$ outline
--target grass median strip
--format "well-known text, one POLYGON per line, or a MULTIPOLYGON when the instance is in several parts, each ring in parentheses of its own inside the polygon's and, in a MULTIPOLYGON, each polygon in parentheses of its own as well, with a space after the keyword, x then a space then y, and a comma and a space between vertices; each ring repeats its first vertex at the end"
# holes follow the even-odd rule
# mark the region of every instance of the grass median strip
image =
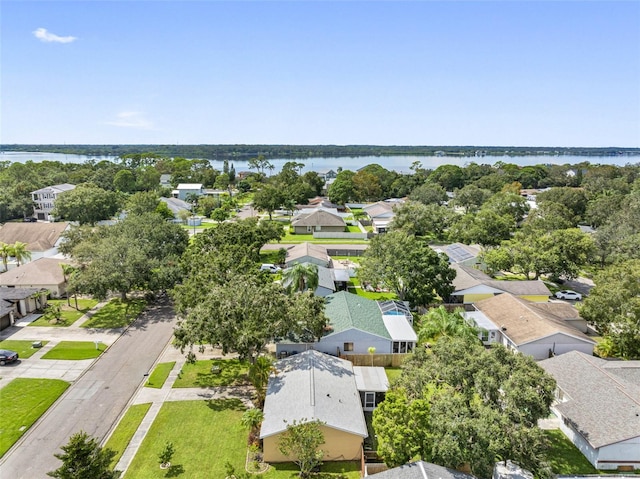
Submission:
POLYGON ((111 436, 104 446, 116 452, 116 456, 112 459, 111 466, 114 469, 123 454, 151 406, 151 403, 132 405, 126 412, 122 418, 111 436))
POLYGON ((0 457, 4 455, 11 447, 56 400, 68 387, 69 383, 61 380, 47 379, 16 378, 1 389, 2 403, 2 413, 0 417, 0 457))
POLYGON ((112 299, 86 322, 80 326, 88 328, 99 328, 108 329, 125 327, 140 315, 146 306, 146 301, 143 299, 130 299, 126 300, 116 299, 112 299))
POLYGON ((102 352, 106 350, 107 346, 99 342, 96 348, 96 343, 88 341, 61 341, 43 356, 42 359, 61 360, 77 360, 92 359, 98 357, 102 352))
MULTIPOLYGON (((33 348, 32 345, 34 341, 26 340, 5 340, 0 342, 0 349, 5 349, 17 352, 20 359, 25 359, 30 357, 37 352, 40 348, 33 348)), ((48 341, 39 341, 44 346, 48 341)))
POLYGON ((175 361, 171 362, 157 364, 150 376, 145 386, 153 388, 161 388, 164 384, 170 373, 175 365, 175 361))

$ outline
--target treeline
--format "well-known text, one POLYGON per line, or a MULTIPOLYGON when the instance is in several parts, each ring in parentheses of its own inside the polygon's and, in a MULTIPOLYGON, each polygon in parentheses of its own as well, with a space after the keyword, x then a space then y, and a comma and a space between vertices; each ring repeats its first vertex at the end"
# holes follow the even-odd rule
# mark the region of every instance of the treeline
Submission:
POLYGON ((30 152, 44 152, 93 156, 108 156, 121 157, 126 155, 150 152, 160 157, 178 157, 216 160, 233 159, 244 160, 261 155, 267 158, 301 159, 315 157, 343 157, 403 155, 412 156, 442 156, 461 157, 504 156, 623 156, 640 155, 640 148, 581 148, 489 146, 393 146, 367 145, 202 145, 16 145, 0 145, 1 151, 30 152))

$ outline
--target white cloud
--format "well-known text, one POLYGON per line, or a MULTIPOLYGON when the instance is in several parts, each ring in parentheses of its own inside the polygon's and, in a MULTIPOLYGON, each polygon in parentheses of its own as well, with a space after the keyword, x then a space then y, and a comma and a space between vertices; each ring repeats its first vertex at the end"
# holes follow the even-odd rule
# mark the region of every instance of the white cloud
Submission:
POLYGON ((33 31, 34 36, 43 42, 48 43, 54 42, 55 43, 70 43, 77 40, 77 37, 71 36, 59 36, 48 31, 44 28, 39 28, 33 31))
POLYGON ((107 124, 120 127, 140 129, 148 130, 153 128, 153 123, 145 117, 145 114, 141 112, 131 111, 125 111, 117 114, 116 119, 112 121, 107 122, 107 124))

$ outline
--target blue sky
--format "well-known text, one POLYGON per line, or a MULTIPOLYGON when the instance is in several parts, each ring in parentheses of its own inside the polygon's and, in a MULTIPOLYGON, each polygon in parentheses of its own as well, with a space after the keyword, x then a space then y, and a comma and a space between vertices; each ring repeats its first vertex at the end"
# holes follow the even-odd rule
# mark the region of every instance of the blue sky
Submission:
POLYGON ((108 1, 3 1, 0 6, 1 73, 0 142, 9 143, 125 143, 464 145, 539 146, 607 146, 640 147, 640 1, 497 1, 387 1, 272 1, 108 1))

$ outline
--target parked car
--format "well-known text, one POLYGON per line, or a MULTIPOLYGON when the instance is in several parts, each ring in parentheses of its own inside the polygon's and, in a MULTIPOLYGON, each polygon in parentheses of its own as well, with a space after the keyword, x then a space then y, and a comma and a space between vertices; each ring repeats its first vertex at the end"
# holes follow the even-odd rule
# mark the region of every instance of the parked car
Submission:
POLYGON ((19 357, 18 353, 10 350, 0 350, 0 366, 3 366, 8 363, 15 362, 18 358, 19 357))
POLYGON ((37 218, 33 217, 26 217, 22 220, 25 222, 37 222, 37 218))
POLYGON ((582 296, 580 293, 570 290, 561 290, 563 291, 558 291, 555 295, 555 297, 559 299, 572 300, 582 300, 582 296))
POLYGON ((271 273, 277 273, 281 271, 280 267, 273 264, 262 264, 260 268, 261 271, 267 271, 271 273))

